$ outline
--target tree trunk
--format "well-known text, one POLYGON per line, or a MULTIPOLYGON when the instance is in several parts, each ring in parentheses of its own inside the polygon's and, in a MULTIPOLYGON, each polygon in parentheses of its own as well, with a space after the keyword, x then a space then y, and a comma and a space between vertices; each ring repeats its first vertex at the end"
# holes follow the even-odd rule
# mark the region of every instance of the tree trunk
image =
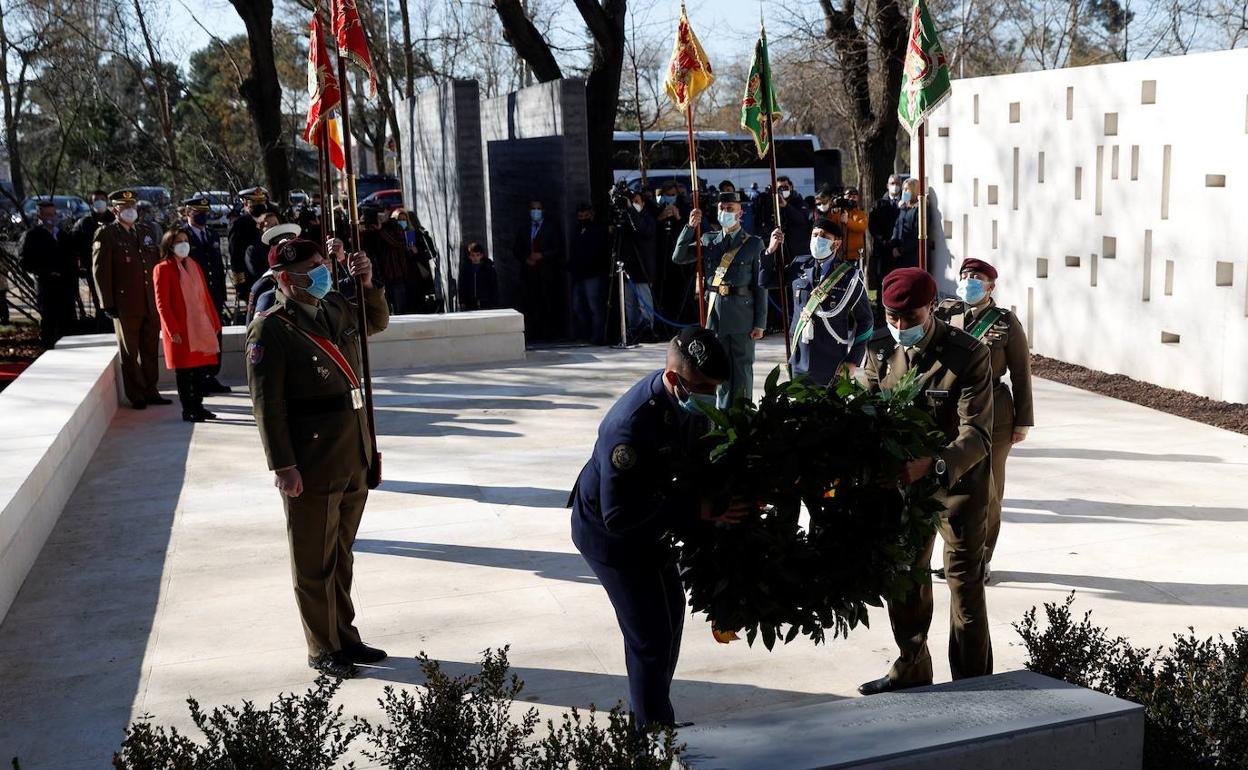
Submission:
POLYGON ((247 28, 251 65, 250 71, 239 87, 240 94, 246 101, 260 142, 270 194, 274 200, 286 200, 290 189, 290 173, 289 160, 282 132, 281 88, 276 69, 272 30, 273 0, 230 0, 247 28))
POLYGON ((493 5, 504 27, 504 38, 529 67, 535 77, 542 83, 563 78, 561 70, 548 44, 528 17, 520 0, 494 0, 493 5))
POLYGON ((5 132, 4 140, 8 153, 10 177, 13 188, 14 205, 19 204, 26 196, 24 177, 22 169, 18 129, 18 122, 23 110, 25 83, 28 61, 26 57, 21 57, 22 64, 15 84, 9 79, 9 56, 11 47, 5 23, 3 3, 0 3, 0 94, 3 98, 3 112, 5 132))

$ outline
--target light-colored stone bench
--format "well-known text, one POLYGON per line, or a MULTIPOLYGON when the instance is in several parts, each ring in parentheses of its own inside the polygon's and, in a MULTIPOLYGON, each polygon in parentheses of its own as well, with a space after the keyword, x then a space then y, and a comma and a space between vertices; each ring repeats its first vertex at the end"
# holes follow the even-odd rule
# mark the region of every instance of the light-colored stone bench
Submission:
POLYGON ((844 768, 859 770, 1098 770, 1139 770, 1142 765, 1144 722, 1143 707, 1030 672, 1019 671, 900 692, 779 710, 752 717, 703 723, 680 731, 679 739, 688 746, 680 766, 686 770, 828 770, 844 768))
POLYGON ((119 406, 115 373, 116 346, 70 346, 44 353, 0 394, 0 610, 2 621, 119 406))
MULTIPOLYGON (((525 356, 523 316, 514 309, 499 309, 438 315, 408 315, 392 317, 386 330, 369 338, 371 371, 381 371, 523 360, 525 356)), ((245 378, 244 352, 247 327, 231 326, 223 330, 221 379, 240 380, 245 378)), ((116 345, 113 335, 90 335, 65 339, 57 345, 59 349, 69 346, 116 345)), ((165 367, 162 352, 160 381, 164 384, 172 383, 174 374, 165 367)))

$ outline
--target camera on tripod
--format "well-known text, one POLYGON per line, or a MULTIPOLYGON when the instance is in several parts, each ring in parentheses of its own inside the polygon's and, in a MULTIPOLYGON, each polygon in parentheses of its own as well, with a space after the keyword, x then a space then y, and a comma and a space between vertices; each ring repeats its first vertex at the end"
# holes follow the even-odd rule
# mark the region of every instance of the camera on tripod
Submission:
POLYGON ((625 181, 619 181, 613 185, 609 193, 609 197, 613 223, 618 228, 629 224, 628 215, 632 202, 633 192, 625 181))

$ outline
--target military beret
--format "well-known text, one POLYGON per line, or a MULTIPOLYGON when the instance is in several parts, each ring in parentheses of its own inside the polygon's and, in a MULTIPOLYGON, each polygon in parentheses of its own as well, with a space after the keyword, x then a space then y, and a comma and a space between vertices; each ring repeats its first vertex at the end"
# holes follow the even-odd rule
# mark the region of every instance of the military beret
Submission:
POLYGON ((886 276, 882 283, 882 303, 885 308, 897 311, 909 311, 929 305, 936 296, 937 288, 934 278, 923 269, 911 267, 894 270, 886 276))
POLYGON ((201 196, 188 198, 181 201, 180 205, 189 209, 198 210, 208 210, 210 207, 210 201, 207 197, 201 196))
POLYGON ((741 193, 734 191, 729 192, 723 192, 718 194, 717 203, 742 203, 743 201, 741 193))
POLYGON ((812 229, 820 229, 839 237, 843 236, 842 226, 837 222, 827 218, 821 217, 813 223, 812 229))
POLYGON ((962 263, 959 272, 964 273, 969 271, 982 273, 994 282, 998 277, 998 272, 995 267, 985 261, 974 258, 965 258, 962 263))
POLYGON ((318 254, 324 255, 323 247, 316 242, 310 240, 294 238, 280 243, 270 248, 268 256, 268 263, 270 268, 276 269, 307 260, 318 254))
POLYGON ((263 244, 271 246, 281 244, 290 239, 297 238, 301 233, 302 229, 298 224, 290 223, 276 225, 268 229, 262 234, 260 239, 263 244))
POLYGON ((718 381, 728 380, 730 373, 730 364, 727 354, 715 333, 710 330, 693 326, 682 329, 675 339, 675 343, 685 359, 707 378, 718 381))
POLYGON ((268 199, 268 192, 263 186, 258 186, 238 191, 238 195, 240 199, 251 202, 266 202, 268 199))
POLYGON ((109 194, 109 202, 113 205, 118 205, 137 204, 139 199, 136 193, 130 189, 120 189, 109 194))

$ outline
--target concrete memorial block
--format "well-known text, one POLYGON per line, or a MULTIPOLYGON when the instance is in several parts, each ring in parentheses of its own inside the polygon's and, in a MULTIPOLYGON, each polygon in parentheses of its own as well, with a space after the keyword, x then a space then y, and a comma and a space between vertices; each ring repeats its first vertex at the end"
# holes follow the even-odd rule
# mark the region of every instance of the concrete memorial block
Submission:
POLYGON ((683 770, 830 770, 835 767, 868 770, 1052 770, 1138 770, 1142 765, 1144 722, 1143 707, 1031 672, 1017 671, 901 692, 786 709, 747 718, 699 724, 680 732, 679 739, 688 746, 680 765, 683 770))

